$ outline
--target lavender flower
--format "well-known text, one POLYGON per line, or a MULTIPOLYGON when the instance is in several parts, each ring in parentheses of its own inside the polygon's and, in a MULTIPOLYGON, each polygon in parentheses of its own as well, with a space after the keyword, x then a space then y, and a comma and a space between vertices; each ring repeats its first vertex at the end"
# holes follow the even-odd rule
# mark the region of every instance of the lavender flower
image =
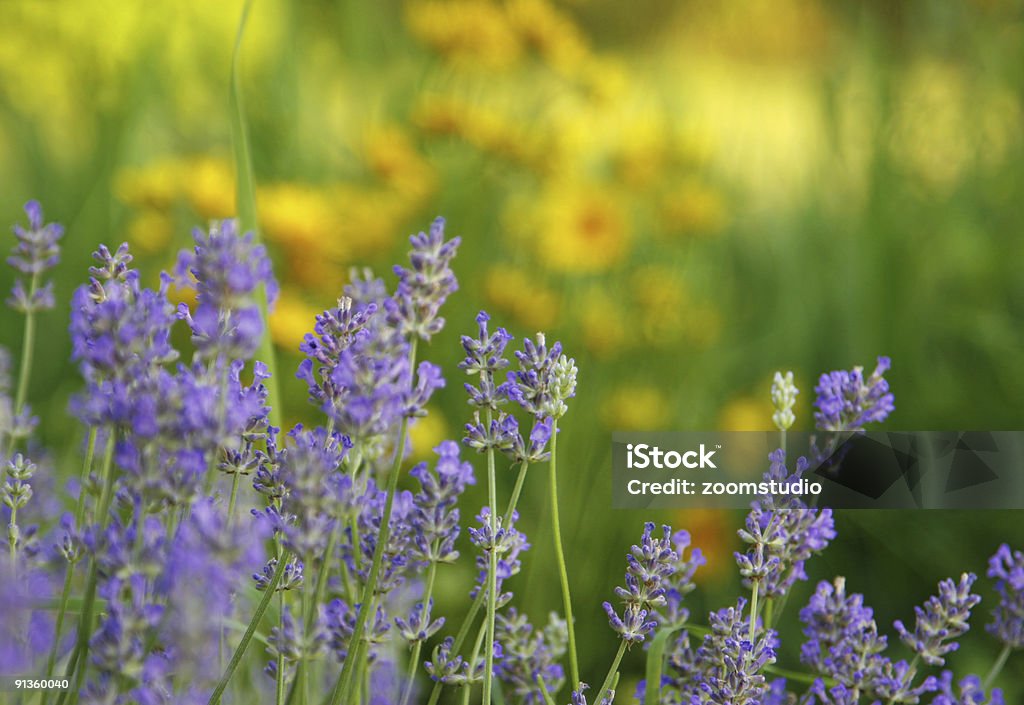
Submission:
POLYGON ((403 336, 414 336, 428 340, 444 327, 444 319, 437 314, 448 296, 458 290, 458 283, 449 265, 462 239, 457 237, 444 241, 445 220, 439 217, 434 220, 428 234, 422 233, 411 236, 410 270, 396 265, 393 270, 399 279, 396 295, 384 301, 389 321, 403 336))
POLYGON ((507 686, 506 692, 511 694, 524 705, 539 705, 545 702, 544 692, 551 696, 561 688, 565 679, 564 671, 557 661, 564 655, 567 630, 565 622, 554 617, 550 629, 536 630, 526 617, 511 607, 507 613, 498 613, 495 628, 495 640, 500 643, 502 656, 495 666, 495 676, 507 686))
POLYGON ((640 544, 632 546, 631 551, 627 556, 627 572, 625 578, 626 587, 616 587, 615 592, 625 605, 622 617, 618 616, 613 606, 609 602, 602 603, 611 626, 628 644, 641 643, 657 626, 658 622, 654 619, 648 619, 650 609, 668 604, 665 596, 667 580, 679 569, 679 556, 676 552, 670 526, 663 526, 660 538, 654 534, 656 526, 653 522, 647 522, 640 544))
POLYGON ((957 693, 954 693, 953 684, 953 673, 947 670, 942 672, 938 685, 939 691, 929 705, 1004 705, 1005 701, 1001 690, 997 688, 992 690, 987 697, 979 677, 971 675, 961 679, 957 685, 957 693))
POLYGON ((479 657, 472 665, 460 655, 452 654, 454 642, 453 637, 447 637, 442 643, 435 647, 431 660, 424 663, 425 669, 433 681, 453 686, 463 686, 482 682, 485 665, 485 658, 479 657))
POLYGON ((864 429, 865 424, 884 421, 894 409, 894 396, 889 390, 889 385, 883 376, 891 365, 889 357, 879 357, 874 372, 865 380, 862 366, 857 366, 849 371, 835 371, 821 376, 815 390, 817 397, 814 403, 817 410, 814 415, 818 428, 825 431, 852 431, 864 429))
POLYGON ((563 355, 561 343, 557 342, 548 350, 544 333, 537 333, 535 343, 529 339, 524 339, 524 350, 515 352, 519 365, 519 370, 508 373, 508 394, 530 414, 539 419, 550 417, 558 419, 567 412, 566 400, 575 396, 577 370, 574 359, 570 359, 563 355))
POLYGON ((976 578, 974 574, 964 573, 958 583, 949 578, 939 583, 939 595, 930 597, 923 607, 915 607, 916 623, 914 633, 909 632, 899 619, 894 625, 902 640, 929 665, 942 666, 945 662, 944 655, 957 649, 960 645, 954 640, 968 631, 971 610, 982 599, 969 591, 976 578))
POLYGON ((709 615, 710 634, 706 636, 702 645, 697 651, 696 660, 701 664, 702 672, 696 696, 690 701, 694 704, 735 705, 758 705, 767 691, 767 686, 764 676, 760 672, 765 666, 775 662, 776 634, 771 630, 757 630, 755 640, 751 643, 749 619, 744 617, 745 601, 741 598, 735 607, 725 608, 709 615))
POLYGON ((10 394, 10 358, 8 352, 0 346, 0 442, 12 444, 30 436, 38 422, 37 418, 33 416, 29 406, 25 405, 19 413, 15 413, 15 403, 10 394))
POLYGON ((266 652, 271 659, 264 671, 270 676, 276 678, 277 660, 279 656, 284 664, 286 674, 299 660, 311 660, 317 658, 327 639, 327 634, 315 623, 311 631, 307 634, 301 622, 294 617, 287 605, 281 615, 280 624, 272 628, 267 640, 268 644, 266 652))
POLYGON ((44 224, 42 209, 37 201, 32 200, 25 204, 24 209, 29 221, 28 229, 16 224, 13 229, 17 242, 7 260, 8 264, 20 273, 30 279, 28 290, 20 278, 16 279, 7 303, 12 308, 26 314, 55 307, 51 281, 40 286, 39 277, 59 263, 60 251, 57 242, 64 234, 63 226, 55 223, 44 224))
MULTIPOLYGON (((299 559, 286 563, 281 577, 276 587, 275 592, 292 590, 301 587, 304 583, 304 564, 299 559)), ((263 567, 261 573, 251 574, 257 590, 263 592, 269 587, 279 562, 277 558, 271 558, 263 567)))
POLYGON ((673 571, 662 578, 661 584, 664 591, 665 604, 655 611, 660 622, 671 628, 678 628, 685 624, 689 616, 689 612, 683 605, 683 599, 697 587, 692 578, 699 567, 707 563, 700 549, 692 548, 687 557, 686 552, 691 544, 690 534, 683 529, 672 534, 672 542, 677 559, 673 571))
MULTIPOLYGON (((745 585, 751 588, 756 581, 762 597, 777 597, 786 593, 796 581, 807 579, 804 567, 807 560, 815 554, 823 551, 836 535, 830 508, 817 509, 806 506, 798 496, 781 494, 761 498, 753 503, 744 528, 738 532, 741 539, 751 546, 745 554, 735 553, 745 585)), ((789 475, 785 462, 785 452, 779 449, 769 455, 770 466, 764 480, 779 483, 796 483, 808 466, 805 458, 798 458, 795 474, 789 475)))
POLYGON ((285 489, 279 507, 270 506, 264 513, 276 530, 281 533, 284 545, 307 562, 321 555, 336 524, 338 514, 343 506, 348 485, 338 471, 345 456, 352 445, 348 438, 336 432, 329 433, 321 427, 308 432, 299 424, 288 434, 293 444, 285 450, 277 451, 274 459, 279 482, 285 489))
POLYGON ((822 704, 855 704, 861 694, 895 702, 918 703, 922 694, 936 690, 937 682, 931 675, 915 686, 916 671, 904 661, 894 663, 882 655, 888 643, 884 636, 880 636, 870 608, 865 607, 862 595, 856 594, 847 596, 844 578, 837 578, 832 585, 822 581, 808 604, 800 613, 800 619, 805 624, 804 633, 808 638, 801 650, 801 660, 839 683, 829 690, 820 681, 812 690, 822 704))
POLYGON ((987 630, 1008 646, 1015 649, 1024 648, 1024 552, 1011 550, 1008 545, 1002 544, 989 561, 988 577, 996 579, 995 588, 1000 598, 999 603, 993 610, 993 622, 987 626, 987 630))
POLYGON ((521 567, 520 554, 530 548, 525 535, 514 527, 520 515, 514 511, 506 527, 502 516, 496 517, 496 531, 492 531, 490 521, 491 509, 484 506, 476 517, 481 528, 470 527, 468 531, 471 542, 481 550, 481 554, 477 556, 476 563, 478 570, 477 581, 469 596, 475 599, 480 591, 486 586, 489 569, 489 552, 494 551, 497 555, 496 584, 497 597, 496 609, 508 603, 512 597, 512 593, 501 593, 503 581, 519 573, 521 567))
POLYGON ((503 327, 492 333, 488 331, 488 323, 490 318, 486 312, 482 311, 475 317, 479 328, 478 337, 462 336, 462 345, 467 357, 458 366, 471 376, 479 375, 479 387, 467 382, 465 388, 469 396, 469 403, 473 406, 497 411, 499 406, 508 400, 508 386, 495 384, 495 375, 510 364, 504 356, 504 351, 507 345, 513 338, 503 327))
MULTIPOLYGON (((323 612, 321 622, 326 634, 327 647, 339 663, 343 663, 349 652, 360 605, 353 609, 343 599, 337 598, 327 604, 323 612)), ((390 629, 390 624, 384 609, 378 605, 373 621, 368 623, 368 628, 364 635, 369 645, 368 654, 368 663, 374 663, 380 655, 380 647, 384 642, 390 629)))
POLYGON ((426 563, 453 562, 459 555, 454 545, 459 533, 459 512, 455 505, 466 487, 476 482, 471 464, 461 461, 459 445, 451 441, 445 441, 434 449, 439 457, 432 473, 426 463, 417 464, 409 473, 420 482, 421 489, 413 498, 411 521, 413 531, 412 546, 413 559, 426 563))
POLYGON ((771 399, 774 409, 772 420, 776 427, 782 431, 788 430, 795 421, 795 416, 792 410, 796 402, 796 398, 799 392, 794 383, 794 376, 792 371, 788 371, 784 376, 781 372, 776 371, 771 388, 771 399))
POLYGON ((257 299, 258 288, 264 286, 269 304, 275 300, 278 288, 273 275, 271 263, 264 246, 255 244, 253 233, 239 234, 237 222, 231 219, 212 223, 208 231, 196 228, 193 233, 195 242, 194 249, 180 252, 175 272, 180 284, 196 287, 197 303, 194 313, 184 304, 179 306, 179 316, 190 325, 197 351, 204 358, 213 360, 222 355, 227 359, 248 359, 254 354, 262 337, 263 323, 257 299))
POLYGON ((445 617, 439 617, 431 622, 431 614, 433 607, 433 598, 425 604, 421 601, 416 603, 412 609, 407 620, 397 616, 394 621, 401 637, 411 645, 428 639, 438 632, 445 623, 445 617))

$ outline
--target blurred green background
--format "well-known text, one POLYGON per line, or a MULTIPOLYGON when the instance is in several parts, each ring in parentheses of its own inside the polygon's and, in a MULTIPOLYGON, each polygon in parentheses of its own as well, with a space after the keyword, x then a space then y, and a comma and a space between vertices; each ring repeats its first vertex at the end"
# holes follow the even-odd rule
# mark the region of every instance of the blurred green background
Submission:
MULTIPOLYGON (((242 79, 253 149, 260 223, 284 288, 273 318, 286 418, 309 418, 302 384, 290 378, 298 342, 317 312, 334 302, 354 265, 382 272, 405 255, 406 237, 441 213, 464 243, 456 263, 461 289, 447 307, 448 326, 426 352, 449 371, 449 384, 415 434, 417 454, 459 432, 468 415, 456 369, 459 336, 483 307, 518 337, 544 329, 578 360, 580 387, 559 445, 566 533, 586 679, 599 680, 616 646, 599 605, 621 578, 624 552, 648 516, 608 510, 611 429, 768 429, 768 385, 775 369, 795 369, 805 429, 817 374, 891 354, 897 407, 891 429, 1019 429, 1024 388, 1024 160, 1024 10, 1019 0, 927 1, 738 0, 734 2, 550 0, 384 0, 370 3, 257 1, 243 49, 242 79)), ((66 305, 96 243, 130 241, 151 284, 189 239, 191 226, 235 213, 228 93, 230 61, 241 2, 5 1, 0 11, 0 222, 19 222, 21 204, 32 196, 69 229, 57 280, 58 310, 45 315, 31 395, 55 455, 75 452, 65 401, 79 380, 68 360, 66 305)), ((978 571, 1001 540, 1024 546, 1021 513, 847 512, 836 517, 840 536, 791 601, 790 623, 816 579, 840 573, 876 607, 880 625, 909 616, 942 576, 978 571)), ((711 559, 693 607, 696 615, 734 600, 737 514, 692 512, 654 517, 690 529, 711 559)), ((535 621, 560 606, 539 470, 524 499, 524 526, 535 548, 515 586, 535 621)), ((967 647, 951 661, 960 672, 985 671, 998 649, 980 633, 981 613, 967 647)), ((468 565, 448 572, 446 609, 458 612, 468 565)), ((19 353, 20 320, 0 312, 0 343, 19 353)), ((642 654, 625 660, 624 695, 642 670, 642 654)), ((1024 681, 1024 663, 1012 661, 1003 681, 1024 681)), ((784 663, 795 666, 796 634, 784 647, 784 663)))

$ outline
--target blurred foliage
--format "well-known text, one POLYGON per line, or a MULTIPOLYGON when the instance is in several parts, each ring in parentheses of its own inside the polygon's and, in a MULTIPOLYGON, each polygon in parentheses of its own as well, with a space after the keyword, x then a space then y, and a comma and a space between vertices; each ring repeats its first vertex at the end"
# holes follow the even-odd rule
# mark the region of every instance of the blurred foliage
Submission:
MULTIPOLYGON (((519 337, 544 328, 579 359, 578 401, 562 425, 566 513, 585 673, 601 673, 614 645, 598 606, 620 577, 618 563, 588 557, 621 555, 640 532, 640 515, 607 513, 610 429, 763 429, 771 422, 766 392, 774 369, 796 370, 805 427, 816 374, 892 355, 897 429, 1019 428, 1024 387, 1024 211, 1024 120, 1024 14, 1020 0, 867 2, 807 0, 684 1, 420 0, 343 3, 260 0, 242 51, 261 222, 285 287, 271 322, 285 371, 297 361, 296 346, 317 312, 337 298, 352 266, 386 269, 404 253, 406 237, 441 212, 465 242, 456 264, 462 287, 446 313, 450 325, 426 352, 453 372, 432 416, 413 432, 417 453, 460 430, 467 411, 454 370, 460 333, 483 306, 519 337)), ((66 305, 96 243, 129 240, 152 281, 186 241, 191 226, 235 211, 227 102, 230 53, 240 2, 9 1, 0 4, 0 221, 14 222, 24 199, 39 197, 50 216, 69 225, 57 294, 66 305)), ((840 540, 813 568, 815 578, 843 571, 886 620, 908 614, 942 576, 975 569, 1001 540, 1024 544, 1019 514, 851 513, 839 516, 840 540)), ((31 394, 52 445, 67 437, 66 396, 76 385, 61 313, 48 314, 31 394)), ((708 609, 735 583, 732 559, 738 515, 690 512, 661 518, 689 528, 712 557, 705 579, 708 609)), ((520 586, 533 613, 556 607, 542 491, 528 487, 524 525, 536 546, 520 586)), ((285 415, 307 418, 301 387, 283 378, 285 415)), ((0 343, 18 350, 21 329, 12 313, 0 313, 0 343)), ((995 646, 980 638, 976 649, 964 649, 964 667, 982 671, 995 646)), ((640 656, 625 663, 638 676, 640 656)))

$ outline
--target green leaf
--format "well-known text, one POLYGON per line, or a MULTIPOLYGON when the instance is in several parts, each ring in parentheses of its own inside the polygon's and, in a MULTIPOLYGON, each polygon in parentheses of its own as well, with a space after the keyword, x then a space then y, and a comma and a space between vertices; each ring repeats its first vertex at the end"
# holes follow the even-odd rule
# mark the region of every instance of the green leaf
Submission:
POLYGON ((660 702, 661 680, 664 665, 665 651, 671 636, 682 628, 680 627, 658 630, 647 652, 646 673, 646 684, 644 705, 658 705, 660 702))
MULTIPOLYGON (((252 231, 255 243, 261 240, 258 222, 250 144, 244 109, 240 82, 239 61, 241 46, 253 0, 245 0, 236 36, 231 63, 230 98, 231 128, 236 174, 236 204, 241 232, 252 231)), ((281 416, 279 386, 276 370, 276 358, 270 332, 267 293, 262 285, 258 295, 263 327, 263 335, 257 356, 267 366, 270 376, 264 383, 267 387, 270 404, 269 420, 272 426, 281 427, 281 416)))

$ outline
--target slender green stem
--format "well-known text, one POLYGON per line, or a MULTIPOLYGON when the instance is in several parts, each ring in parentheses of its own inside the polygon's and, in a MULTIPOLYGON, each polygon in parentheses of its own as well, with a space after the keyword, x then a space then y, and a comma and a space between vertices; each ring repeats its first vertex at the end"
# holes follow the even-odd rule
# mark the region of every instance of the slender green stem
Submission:
MULTIPOLYGON (((605 695, 611 687, 621 661, 627 646, 627 641, 622 641, 610 668, 602 685, 598 692, 594 702, 598 704, 602 703, 605 695)), ((580 683, 577 679, 576 684, 580 683)))
MULTIPOLYGON (((94 559, 91 563, 84 596, 83 608, 78 623, 76 644, 72 658, 69 662, 64 677, 69 680, 75 675, 75 691, 63 691, 57 703, 63 703, 67 696, 71 702, 77 702, 77 694, 81 689, 88 662, 89 641, 92 631, 92 624, 98 576, 96 562, 94 559)), ((106 529, 109 518, 113 481, 113 456, 116 432, 110 428, 105 448, 102 469, 101 492, 98 501, 96 519, 102 531, 106 529)))
MULTIPOLYGON (((406 681, 400 701, 400 705, 407 705, 414 684, 415 676, 419 666, 419 661, 423 640, 419 638, 414 645, 410 656, 406 681)), ((423 610, 420 615, 418 631, 425 629, 428 625, 429 614, 427 613, 432 596, 437 566, 437 562, 432 560, 429 565, 427 578, 422 602, 423 610)), ((435 552, 439 543, 436 539, 433 544, 435 552)))
POLYGON ((1007 644, 1003 648, 983 681, 983 690, 987 692, 993 684, 1005 665, 1009 657, 1012 650, 1011 646, 1007 644))
POLYGON ((774 623, 774 614, 775 600, 772 596, 765 600, 764 607, 764 626, 766 630, 771 629, 774 623))
POLYGON ((60 605, 56 621, 54 642, 48 655, 45 679, 49 679, 52 677, 56 662, 56 654, 63 626, 64 617, 65 617, 73 579, 74 569, 74 564, 69 562, 66 571, 60 601, 60 605))
POLYGON ((752 595, 750 610, 750 615, 749 638, 750 643, 754 645, 755 630, 758 612, 759 580, 753 580, 752 595))
MULTIPOLYGON (((276 659, 276 705, 282 705, 284 701, 285 679, 285 668, 283 652, 279 649, 276 659)), ((279 627, 283 629, 283 618, 285 607, 285 591, 281 589, 278 593, 279 599, 279 627)))
MULTIPOLYGON (((487 448, 487 471, 489 506, 489 521, 492 539, 492 545, 488 555, 489 565, 487 584, 486 642, 487 646, 485 654, 485 668, 483 677, 482 700, 483 705, 490 705, 493 670, 494 634, 495 628, 497 589, 496 585, 497 561, 497 546, 495 542, 497 535, 497 508, 494 448, 487 448)), ((489 408, 486 413, 486 427, 490 428, 492 420, 492 413, 489 408)))
POLYGON ((13 571, 17 572, 17 549, 19 533, 17 526, 17 507, 12 507, 8 529, 8 537, 10 560, 13 571))
POLYGON ((556 705, 550 693, 542 675, 538 673, 537 678, 537 682, 539 686, 546 705, 556 705))
POLYGON ((486 635, 486 625, 482 624, 475 639, 474 646, 469 663, 469 669, 470 679, 476 671, 476 665, 479 661, 481 649, 483 645, 483 641, 486 635))
MULTIPOLYGON (((374 611, 373 604, 385 549, 390 539, 391 526, 390 522, 400 469, 405 451, 408 426, 408 418, 403 418, 399 431, 397 448, 388 481, 387 491, 382 515, 380 532, 378 536, 369 572, 362 596, 361 604, 351 639, 350 657, 353 650, 357 653, 362 651, 366 628, 370 613, 374 611)), ((347 658, 330 699, 330 705, 338 705, 349 687, 357 658, 347 658)), ((409 362, 410 369, 414 369, 417 349, 417 338, 410 343, 409 362)))
MULTIPOLYGON (((257 214, 253 167, 239 71, 241 45, 254 0, 245 0, 237 29, 231 62, 230 103, 231 128, 236 175, 236 200, 240 224, 242 232, 253 232, 256 243, 261 240, 257 214)), ((258 289, 258 303, 264 328, 256 357, 266 364, 270 376, 262 383, 267 387, 270 406, 268 417, 271 425, 281 427, 281 415, 279 385, 276 367, 276 355, 270 333, 268 317, 269 309, 266 288, 261 284, 258 289)))
POLYGON ((529 467, 529 462, 525 459, 521 464, 513 490, 508 505, 504 518, 504 526, 508 526, 511 520, 511 516, 517 505, 527 474, 529 467))
MULTIPOLYGON (((35 332, 36 327, 35 312, 30 308, 26 314, 23 335, 23 342, 18 383, 16 394, 14 410, 15 417, 21 413, 26 401, 34 354, 35 332)), ((37 291, 40 276, 38 273, 31 276, 28 297, 29 302, 33 300, 37 291)), ((13 444, 13 437, 10 442, 13 444)))
POLYGON ((232 526, 234 519, 234 513, 236 504, 237 494, 240 478, 240 474, 236 471, 233 475, 232 485, 229 499, 228 510, 228 515, 227 522, 229 527, 232 526))
POLYGON ((283 574, 291 553, 285 550, 280 558, 273 574, 247 628, 240 641, 226 669, 208 701, 208 705, 217 705, 247 649, 250 642, 272 599, 283 574))
MULTIPOLYGON (((481 589, 471 605, 455 638, 452 649, 452 653, 458 653, 466 639, 476 617, 484 603, 485 593, 481 589)), ((529 462, 523 461, 516 482, 516 486, 510 499, 504 516, 503 525, 508 526, 511 521, 511 517, 516 510, 521 490, 529 468, 529 462)), ((443 687, 442 683, 436 682, 432 689, 428 705, 436 705, 443 687)))
POLYGON ((568 650, 570 665, 570 675, 572 683, 579 683, 579 669, 574 624, 568 575, 562 542, 559 515, 557 476, 557 420, 552 426, 549 486, 553 528, 554 545, 561 586, 565 616, 568 630, 568 650))

